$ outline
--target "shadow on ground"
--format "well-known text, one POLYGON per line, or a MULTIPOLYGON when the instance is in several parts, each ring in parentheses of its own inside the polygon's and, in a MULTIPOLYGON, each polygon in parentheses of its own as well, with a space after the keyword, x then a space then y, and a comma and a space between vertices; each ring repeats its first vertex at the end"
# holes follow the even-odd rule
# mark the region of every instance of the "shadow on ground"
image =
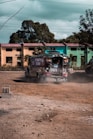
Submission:
POLYGON ((4 110, 0 110, 0 117, 4 115, 9 114, 9 111, 4 110))
POLYGON ((82 71, 83 72, 78 71, 73 73, 69 76, 69 77, 68 81, 71 82, 84 83, 89 83, 93 82, 93 74, 86 74, 86 73, 82 71))
POLYGON ((38 83, 42 82, 33 77, 31 78, 20 77, 20 78, 12 80, 15 82, 19 82, 32 83, 38 83))
POLYGON ((51 80, 49 79, 50 80, 45 80, 39 79, 41 80, 34 78, 29 78, 21 77, 17 79, 12 80, 15 82, 19 82, 32 83, 38 83, 36 84, 43 83, 41 84, 49 83, 60 84, 62 82, 58 80, 52 78, 51 80))
MULTIPOLYGON (((67 82, 71 82, 82 83, 89 83, 93 82, 93 74, 87 74, 83 71, 77 71, 73 72, 73 73, 69 75, 68 80, 67 82)), ((42 80, 39 80, 33 77, 34 78, 30 78, 20 77, 19 78, 12 80, 15 82, 19 82, 32 83, 47 83, 46 79, 45 81, 41 79, 42 80)), ((55 79, 52 81, 48 81, 48 83, 51 82, 57 84, 64 82, 65 81, 56 81, 55 79)))

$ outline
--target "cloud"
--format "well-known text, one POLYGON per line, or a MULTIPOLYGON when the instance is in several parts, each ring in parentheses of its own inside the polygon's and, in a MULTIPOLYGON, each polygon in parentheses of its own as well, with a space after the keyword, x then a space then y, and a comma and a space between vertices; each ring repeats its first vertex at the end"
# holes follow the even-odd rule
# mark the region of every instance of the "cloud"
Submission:
MULTIPOLYGON (((92 0, 88 1, 90 0, 75 0, 77 1, 73 0, 66 0, 65 2, 69 3, 67 2, 71 3, 75 3, 84 4, 91 4, 92 3, 93 5, 93 1, 92 0)), ((62 0, 60 0, 60 1, 61 1, 62 0)))
MULTIPOLYGON (((92 0, 88 1, 90 0, 65 0, 64 2, 61 0, 21 0, 17 0, 7 3, 0 4, 0 27, 2 27, 2 29, 0 29, 0 41, 1 43, 6 42, 6 44, 9 40, 10 35, 15 32, 19 29, 21 28, 21 23, 25 20, 32 20, 35 22, 46 23, 48 26, 51 32, 52 32, 55 34, 55 38, 59 39, 60 38, 62 37, 63 38, 70 35, 74 32, 76 32, 78 31, 79 21, 79 17, 84 14, 86 9, 92 9, 93 2, 92 0), (8 21, 8 22, 5 21, 9 20, 8 21), (3 27, 1 26, 4 25, 3 27)), ((6 0, 2 0, 3 3, 6 0)))
MULTIPOLYGON (((79 31, 78 28, 78 22, 76 21, 67 21, 63 20, 65 21, 61 20, 46 20, 46 22, 49 27, 50 31, 54 33, 55 34, 55 38, 58 39, 66 38, 68 36, 73 34, 73 32, 78 32, 79 31)), ((44 22, 43 19, 42 22, 44 22)))

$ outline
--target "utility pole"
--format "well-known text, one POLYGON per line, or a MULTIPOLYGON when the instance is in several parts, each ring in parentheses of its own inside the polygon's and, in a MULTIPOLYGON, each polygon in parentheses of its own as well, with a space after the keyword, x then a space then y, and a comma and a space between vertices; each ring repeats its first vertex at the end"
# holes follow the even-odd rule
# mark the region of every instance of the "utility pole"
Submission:
POLYGON ((24 42, 20 43, 21 47, 21 66, 23 69, 24 65, 24 43, 22 43, 24 42))

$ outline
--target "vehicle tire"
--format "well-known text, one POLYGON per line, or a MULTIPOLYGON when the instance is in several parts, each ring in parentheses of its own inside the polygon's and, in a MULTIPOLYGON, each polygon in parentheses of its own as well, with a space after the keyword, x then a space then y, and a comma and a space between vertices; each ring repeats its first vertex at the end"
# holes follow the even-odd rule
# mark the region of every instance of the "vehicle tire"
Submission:
POLYGON ((86 68, 85 71, 88 75, 89 74, 91 73, 91 68, 86 68))
POLYGON ((40 75, 37 71, 36 76, 37 77, 35 78, 40 79, 40 75))

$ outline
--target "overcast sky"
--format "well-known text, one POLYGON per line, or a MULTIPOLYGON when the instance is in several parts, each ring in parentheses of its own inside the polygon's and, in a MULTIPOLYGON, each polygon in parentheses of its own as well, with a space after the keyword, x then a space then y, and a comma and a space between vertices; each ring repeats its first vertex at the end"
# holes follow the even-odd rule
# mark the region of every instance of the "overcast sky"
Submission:
POLYGON ((10 35, 20 29, 21 29, 21 23, 25 20, 32 20, 35 22, 46 23, 48 26, 51 32, 54 33, 56 39, 60 39, 64 38, 73 34, 73 32, 78 32, 79 25, 79 21, 80 15, 85 15, 85 10, 93 8, 93 0, 0 0, 0 43, 8 43, 9 41, 10 35))

